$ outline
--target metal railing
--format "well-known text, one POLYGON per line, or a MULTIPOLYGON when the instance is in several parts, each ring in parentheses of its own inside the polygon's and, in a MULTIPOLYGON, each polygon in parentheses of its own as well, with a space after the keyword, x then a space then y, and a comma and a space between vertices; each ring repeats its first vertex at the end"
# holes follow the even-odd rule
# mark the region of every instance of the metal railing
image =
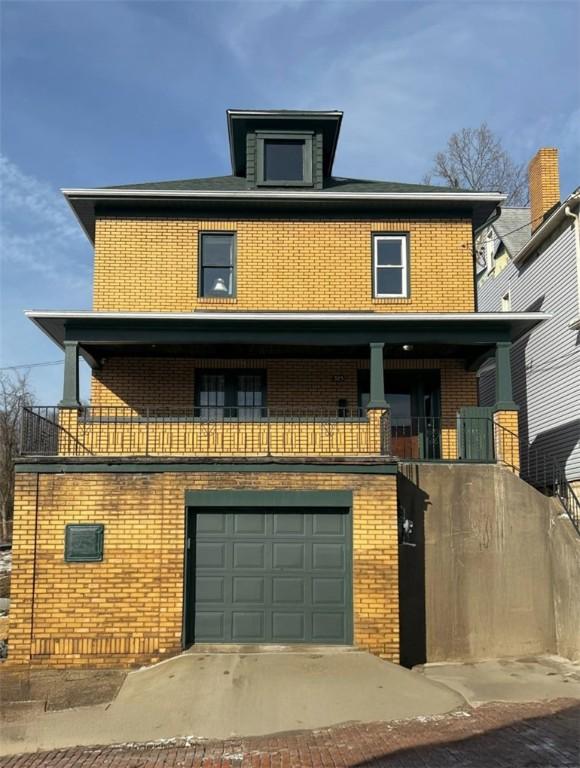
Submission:
POLYGON ((542 452, 532 445, 524 445, 517 435, 505 427, 495 423, 495 438, 496 450, 502 457, 502 463, 511 469, 519 472, 521 478, 534 487, 544 493, 558 498, 578 533, 580 534, 580 500, 566 477, 565 462, 542 452))
POLYGON ((389 455, 388 414, 383 414, 379 423, 372 420, 366 410, 341 408, 326 411, 307 409, 273 409, 258 407, 198 407, 187 410, 183 409, 150 407, 136 408, 110 406, 90 406, 73 409, 46 407, 25 407, 22 420, 21 449, 22 455, 57 456, 272 456, 280 455, 321 456, 389 455))
POLYGON ((493 422, 487 417, 471 417, 459 416, 455 418, 439 417, 415 417, 400 419, 395 418, 391 420, 391 453, 402 460, 427 461, 494 462, 495 458, 493 435, 493 422))

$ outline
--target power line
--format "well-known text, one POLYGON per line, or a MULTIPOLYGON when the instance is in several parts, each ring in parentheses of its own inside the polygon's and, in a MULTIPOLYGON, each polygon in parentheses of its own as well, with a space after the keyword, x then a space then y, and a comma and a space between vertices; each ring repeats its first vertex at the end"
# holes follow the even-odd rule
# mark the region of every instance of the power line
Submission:
MULTIPOLYGON (((529 222, 527 222, 523 225, 505 233, 501 237, 499 236, 491 238, 484 238, 483 243, 490 243, 503 240, 506 237, 525 228, 529 227, 536 222, 544 218, 544 213, 529 222)), ((495 221, 487 225, 492 228, 495 222, 495 221)))
POLYGON ((0 367, 0 371, 15 370, 26 368, 35 368, 40 367, 60 365, 64 363, 64 359, 60 360, 35 363, 16 365, 12 366, 0 367))

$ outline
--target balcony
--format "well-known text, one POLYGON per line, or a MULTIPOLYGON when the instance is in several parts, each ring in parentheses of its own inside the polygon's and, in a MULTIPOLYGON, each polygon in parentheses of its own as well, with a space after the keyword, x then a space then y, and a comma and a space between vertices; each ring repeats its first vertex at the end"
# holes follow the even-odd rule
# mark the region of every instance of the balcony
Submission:
POLYGON ((236 408, 202 407, 189 410, 165 408, 141 408, 90 406, 72 409, 51 407, 26 407, 22 413, 21 452, 24 456, 49 457, 157 457, 242 458, 263 457, 344 458, 387 457, 402 460, 483 462, 496 461, 496 454, 515 456, 517 437, 498 427, 489 416, 461 416, 451 419, 425 417, 391 420, 389 409, 337 409, 325 411, 300 409, 236 408))
POLYGON ((56 407, 25 407, 22 417, 21 451, 24 456, 88 457, 92 456, 173 457, 338 457, 389 456, 388 411, 368 411, 360 409, 344 409, 323 412, 300 409, 274 410, 263 408, 228 408, 210 407, 194 408, 187 412, 182 409, 161 408, 91 407, 60 409, 56 407))

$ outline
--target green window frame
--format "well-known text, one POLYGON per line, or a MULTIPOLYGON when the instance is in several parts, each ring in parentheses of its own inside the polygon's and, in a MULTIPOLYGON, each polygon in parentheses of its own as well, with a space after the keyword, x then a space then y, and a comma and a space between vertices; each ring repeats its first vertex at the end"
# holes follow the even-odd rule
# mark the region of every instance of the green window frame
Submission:
POLYGON ((313 187, 313 132, 257 132, 256 137, 257 165, 257 182, 258 186, 295 187, 313 187), (267 179, 266 158, 266 149, 267 143, 299 143, 303 145, 302 166, 302 179, 298 180, 272 179, 267 179))
POLYGON ((265 369, 223 369, 205 368, 195 370, 194 404, 195 408, 195 415, 204 420, 222 420, 226 418, 256 420, 267 416, 267 378, 265 369))
POLYGON ((236 298, 236 231, 200 231, 198 242, 198 295, 202 298, 236 298))

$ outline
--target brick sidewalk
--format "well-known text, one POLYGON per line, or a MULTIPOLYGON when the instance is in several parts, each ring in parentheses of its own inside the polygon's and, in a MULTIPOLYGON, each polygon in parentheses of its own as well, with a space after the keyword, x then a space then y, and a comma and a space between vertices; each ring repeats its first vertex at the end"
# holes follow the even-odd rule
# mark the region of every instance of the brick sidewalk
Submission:
POLYGON ((580 704, 572 699, 526 704, 490 704, 448 715, 393 723, 353 724, 327 729, 216 742, 130 747, 81 748, 0 758, 0 768, 194 768, 378 768, 384 766, 391 768, 554 768, 580 766, 580 704))

